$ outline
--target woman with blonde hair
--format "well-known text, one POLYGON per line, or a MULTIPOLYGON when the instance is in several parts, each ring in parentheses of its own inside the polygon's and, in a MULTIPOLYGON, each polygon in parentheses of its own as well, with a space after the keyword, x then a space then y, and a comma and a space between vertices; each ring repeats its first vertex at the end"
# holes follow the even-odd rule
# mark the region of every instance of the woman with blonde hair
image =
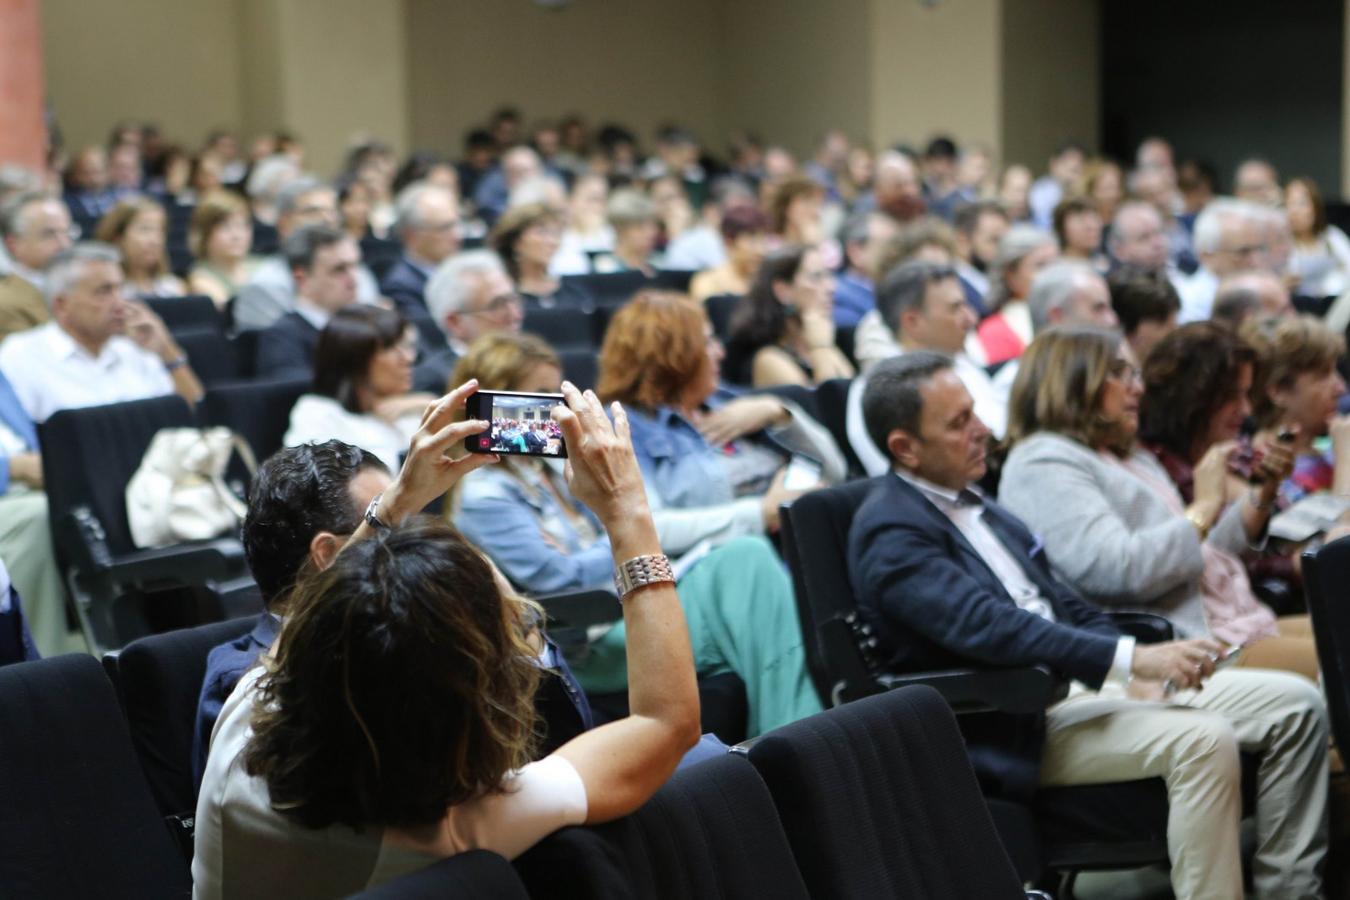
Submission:
POLYGON ((150 198, 138 196, 121 200, 99 221, 95 239, 116 247, 121 257, 124 280, 124 293, 131 297, 175 297, 184 294, 184 283, 170 272, 166 252, 166 215, 162 206, 150 198))
POLYGON ((223 307, 249 279, 255 263, 248 255, 252 240, 252 225, 247 205, 237 195, 224 191, 217 191, 202 199, 193 212, 189 234, 189 247, 196 261, 189 273, 188 284, 190 292, 211 297, 218 307, 223 307))

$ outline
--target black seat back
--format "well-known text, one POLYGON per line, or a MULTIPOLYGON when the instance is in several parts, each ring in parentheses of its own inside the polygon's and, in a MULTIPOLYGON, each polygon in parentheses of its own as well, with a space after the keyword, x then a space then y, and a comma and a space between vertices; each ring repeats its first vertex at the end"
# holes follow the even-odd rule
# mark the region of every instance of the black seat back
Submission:
POLYGON ((471 850, 439 861, 417 871, 353 895, 352 900, 480 900, 530 900, 525 887, 509 862, 499 855, 486 850, 471 850))
POLYGON ((640 290, 653 284, 652 280, 640 271, 626 271, 613 273, 564 276, 562 280, 576 285, 594 298, 596 303, 602 305, 619 305, 625 303, 640 290))
POLYGON ((130 642, 117 657, 118 686, 133 745, 162 816, 191 814, 195 807, 191 754, 197 705, 206 669, 207 655, 212 648, 249 632, 256 624, 255 616, 163 633, 130 642))
POLYGON ((74 654, 0 668, 0 835, 0 893, 8 900, 62 897, 136 898, 189 896, 192 888, 188 869, 158 813, 135 756, 110 683, 93 656, 74 654))
POLYGON ((798 611, 804 634, 808 669, 826 707, 878 691, 858 646, 853 624, 856 619, 856 607, 847 567, 848 537, 854 514, 876 481, 872 479, 849 482, 803 495, 781 511, 781 542, 793 578, 798 611))
POLYGON ((522 330, 536 335, 544 339, 556 350, 592 348, 595 344, 595 333, 594 314, 589 311, 571 307, 531 308, 525 312, 522 330))
POLYGON ((730 337, 730 323, 733 312, 742 299, 741 295, 727 294, 709 296, 705 301, 704 306, 715 335, 725 343, 730 337))
MULTIPOLYGON (((139 466, 155 434, 162 428, 195 426, 193 411, 180 396, 172 395, 159 398, 56 412, 41 428, 42 457, 51 522, 57 527, 77 506, 87 506, 102 525, 111 553, 118 554, 134 550, 125 509, 125 488, 139 466)), ((56 541, 58 559, 61 563, 63 541, 56 541)))
POLYGON ((848 393, 854 379, 844 378, 836 378, 821 382, 816 388, 816 404, 818 411, 818 420, 828 430, 846 459, 850 472, 856 475, 865 474, 862 464, 851 444, 847 430, 847 407, 848 393))
POLYGON ((1350 671, 1350 609, 1345 606, 1350 593, 1350 536, 1325 544, 1318 551, 1303 554, 1303 577, 1328 707, 1333 737, 1340 748, 1350 747, 1350 684, 1345 680, 1350 671))
POLYGON ((808 897, 766 785, 744 759, 728 756, 698 764, 678 773, 640 809, 628 817, 599 826, 566 828, 544 840, 517 860, 516 866, 532 896, 555 898, 641 898, 653 900, 700 897, 745 898, 771 897, 780 900, 808 897))
POLYGON ((204 386, 235 381, 241 377, 241 369, 234 344, 224 334, 222 330, 210 327, 197 327, 178 330, 174 334, 174 338, 185 354, 191 367, 204 386))
POLYGON ((582 390, 596 388, 598 381, 598 359, 596 350, 588 348, 573 348, 557 351, 562 366, 564 377, 582 390))
POLYGON ((309 390, 311 382, 308 378, 246 382, 213 386, 206 391, 201 406, 203 424, 228 427, 245 438, 260 463, 281 448, 292 408, 299 397, 309 390))
POLYGON ((210 297, 203 295, 187 295, 182 297, 146 298, 145 302, 163 321, 166 327, 175 334, 181 330, 210 329, 223 334, 225 322, 224 316, 210 297))
POLYGON ((749 759, 768 785, 800 870, 813 897, 1023 897, 1020 880, 1003 847, 966 754, 964 742, 951 710, 934 689, 915 685, 859 700, 781 727, 761 737, 749 750, 749 759))

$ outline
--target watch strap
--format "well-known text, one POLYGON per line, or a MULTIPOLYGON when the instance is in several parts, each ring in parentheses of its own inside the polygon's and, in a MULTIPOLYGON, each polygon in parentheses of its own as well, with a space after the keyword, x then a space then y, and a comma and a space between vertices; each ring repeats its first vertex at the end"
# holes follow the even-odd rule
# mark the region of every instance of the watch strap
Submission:
POLYGON ((651 554, 634 557, 616 567, 614 575, 615 584, 620 600, 624 600, 632 593, 640 588, 653 584, 664 583, 674 584, 676 580, 673 569, 667 556, 663 554, 651 554))

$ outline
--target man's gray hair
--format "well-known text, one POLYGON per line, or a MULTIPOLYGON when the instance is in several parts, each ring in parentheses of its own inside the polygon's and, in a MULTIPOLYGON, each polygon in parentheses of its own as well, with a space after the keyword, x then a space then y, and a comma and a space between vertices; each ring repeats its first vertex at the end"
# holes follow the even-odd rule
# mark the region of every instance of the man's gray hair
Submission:
POLYGON ((408 230, 419 227, 422 223, 419 217, 419 208, 423 197, 436 193, 442 193, 454 201, 453 192, 443 186, 424 181, 415 181, 402 189, 395 198, 394 205, 395 217, 394 230, 401 235, 408 230))
POLYGON ((47 267, 45 275, 45 293, 49 307, 55 299, 66 294, 83 278, 88 265, 96 263, 109 263, 120 267, 121 259, 119 251, 109 244, 91 241, 78 243, 56 255, 47 267))
POLYGON ((913 351, 900 356, 882 360, 868 374, 862 400, 863 419, 869 436, 878 448, 889 457, 888 438, 892 431, 899 429, 914 435, 919 435, 923 406, 920 390, 935 374, 953 367, 953 359, 945 354, 928 351, 913 351))
POLYGON ((1027 298, 1033 333, 1038 333, 1050 325, 1050 313, 1055 310, 1062 310, 1067 307, 1075 292, 1087 281, 1098 276, 1091 266, 1079 260, 1060 259, 1043 268, 1033 279, 1027 298))
POLYGON ((919 260, 912 260, 898 265, 885 274, 876 289, 876 306, 880 316, 892 334, 899 334, 903 312, 923 309, 928 286, 936 282, 957 277, 955 269, 950 266, 919 260))
POLYGON ((298 208, 301 197, 318 190, 333 190, 332 186, 313 175, 306 174, 286 182, 277 193, 275 202, 278 215, 286 215, 292 213, 298 208))
POLYGON ((607 219, 614 228, 623 228, 658 220, 659 213, 655 203, 643 192, 630 188, 615 190, 611 195, 607 205, 607 219))
POLYGON ((0 206, 0 237, 7 237, 19 234, 20 222, 24 208, 32 204, 57 199, 53 194, 41 191, 23 191, 12 196, 0 206))
POLYGON ((1142 200, 1127 200, 1120 205, 1112 220, 1108 235, 1108 249, 1113 255, 1116 251, 1127 239, 1124 233, 1126 229, 1122 227, 1129 215, 1136 212, 1143 211, 1148 212, 1158 218, 1161 228, 1162 222, 1162 216, 1152 204, 1142 200))
POLYGON ((870 233, 870 225, 872 217, 875 213, 869 211, 854 214, 847 219, 841 231, 841 236, 845 247, 865 244, 868 240, 870 233))
POLYGON ((464 311, 481 278, 491 273, 506 273, 505 267, 496 253, 485 249, 475 249, 453 255, 439 265, 428 281, 424 291, 424 297, 428 308, 437 325, 444 329, 444 321, 449 314, 464 311))
POLYGON ((1198 254, 1219 252, 1222 248, 1222 235, 1224 224, 1229 220, 1242 218, 1259 219, 1261 215, 1261 208, 1251 202, 1223 196, 1212 201, 1199 214, 1194 224, 1193 242, 1194 250, 1198 254))

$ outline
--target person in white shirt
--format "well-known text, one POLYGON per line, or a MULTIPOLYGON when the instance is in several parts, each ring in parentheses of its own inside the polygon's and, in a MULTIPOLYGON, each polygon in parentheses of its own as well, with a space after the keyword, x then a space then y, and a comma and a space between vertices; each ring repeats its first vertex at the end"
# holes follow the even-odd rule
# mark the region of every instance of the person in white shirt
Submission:
POLYGON ((540 677, 532 607, 515 596, 482 555, 444 522, 402 522, 494 455, 472 455, 453 462, 446 453, 489 424, 479 420, 454 422, 478 383, 470 381, 429 408, 397 480, 373 501, 364 521, 328 568, 299 582, 276 645, 227 700, 214 731, 196 813, 193 879, 197 899, 345 896, 467 849, 486 849, 512 858, 565 824, 599 824, 634 812, 662 785, 699 735, 699 705, 688 632, 668 562, 661 553, 623 409, 564 384, 567 405, 554 412, 570 449, 567 487, 594 511, 610 536, 628 639, 630 716, 581 734, 541 760, 530 762, 535 739, 534 693, 540 677))
MULTIPOLYGON (((1002 436, 1006 420, 1006 394, 998 392, 987 372, 964 355, 963 347, 975 324, 975 318, 953 267, 928 262, 910 261, 897 267, 884 277, 877 288, 877 311, 894 334, 891 357, 915 350, 935 351, 952 357, 954 370, 974 399, 977 411, 996 436, 1002 436)), ((884 450, 873 442, 863 421, 862 398, 868 381, 865 373, 852 381, 846 400, 846 431, 852 448, 868 475, 879 475, 889 470, 891 464, 884 450)))
POLYGON ((1264 210, 1248 201, 1220 198, 1210 203, 1197 217, 1194 229, 1194 248, 1201 266, 1190 276, 1177 285, 1182 305, 1177 324, 1209 319, 1221 280, 1244 269, 1268 267, 1270 260, 1264 210))
POLYGON ((193 404, 202 396, 202 389, 185 356, 157 315, 142 304, 122 297, 123 279, 118 251, 110 246, 91 242, 79 244, 57 257, 46 272, 46 288, 52 322, 8 337, 0 345, 0 366, 29 416, 40 424, 58 410, 115 403, 177 393, 193 404))

